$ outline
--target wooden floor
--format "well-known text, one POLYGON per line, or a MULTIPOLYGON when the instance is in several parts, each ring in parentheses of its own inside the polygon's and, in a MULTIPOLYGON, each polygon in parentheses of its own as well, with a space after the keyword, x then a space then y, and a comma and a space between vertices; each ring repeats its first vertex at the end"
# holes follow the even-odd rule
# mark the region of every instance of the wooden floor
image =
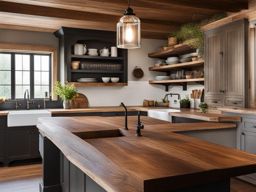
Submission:
MULTIPOLYGON (((0 192, 39 192, 39 183, 41 179, 41 171, 42 167, 40 164, 38 164, 34 165, 20 166, 4 168, 0 168, 0 192)), ((256 186, 247 183, 237 179, 232 179, 231 182, 231 192, 256 192, 256 186)))

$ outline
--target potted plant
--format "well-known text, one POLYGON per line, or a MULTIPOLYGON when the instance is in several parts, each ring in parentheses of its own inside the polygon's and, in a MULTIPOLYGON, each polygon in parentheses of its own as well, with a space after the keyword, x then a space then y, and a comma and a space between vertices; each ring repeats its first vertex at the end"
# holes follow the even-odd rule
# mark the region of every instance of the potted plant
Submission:
POLYGON ((180 107, 183 108, 190 108, 190 101, 188 97, 185 98, 180 100, 180 107))
POLYGON ((203 53, 204 43, 203 33, 199 24, 194 23, 190 23, 182 26, 178 32, 177 30, 177 39, 185 44, 189 45, 194 48, 197 49, 199 50, 197 51, 201 54, 203 53))
POLYGON ((62 85, 60 82, 56 82, 55 87, 55 94, 59 96, 63 101, 63 108, 66 109, 70 109, 71 107, 71 101, 75 96, 77 93, 76 89, 73 84, 66 84, 62 85))
POLYGON ((207 103, 201 102, 199 106, 200 110, 202 113, 206 113, 208 108, 208 107, 207 103))

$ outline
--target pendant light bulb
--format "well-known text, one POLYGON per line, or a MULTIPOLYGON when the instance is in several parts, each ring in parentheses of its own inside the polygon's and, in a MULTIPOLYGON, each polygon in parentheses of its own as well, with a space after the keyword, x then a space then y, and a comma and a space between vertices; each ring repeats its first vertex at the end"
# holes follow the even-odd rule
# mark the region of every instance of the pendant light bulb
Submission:
POLYGON ((137 17, 135 15, 132 8, 130 7, 130 3, 128 0, 128 8, 125 10, 124 15, 124 16, 120 18, 119 22, 117 24, 117 47, 120 48, 127 49, 131 49, 140 48, 141 40, 141 32, 140 19, 137 17))

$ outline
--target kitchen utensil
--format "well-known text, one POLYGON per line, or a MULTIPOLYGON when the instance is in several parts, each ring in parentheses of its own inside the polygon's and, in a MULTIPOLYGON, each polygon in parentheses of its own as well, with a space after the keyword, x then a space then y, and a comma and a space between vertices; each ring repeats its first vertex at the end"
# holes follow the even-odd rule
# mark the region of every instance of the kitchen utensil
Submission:
POLYGON ((157 76, 156 75, 155 80, 161 81, 162 80, 167 80, 171 78, 168 76, 157 76))
POLYGON ((139 67, 136 66, 133 71, 133 75, 135 78, 139 78, 138 79, 143 77, 144 75, 144 74, 143 70, 139 67))
POLYGON ((73 70, 75 70, 79 69, 80 61, 72 61, 71 66, 73 70))
POLYGON ((109 56, 109 49, 104 47, 104 48, 100 50, 100 56, 105 56, 105 57, 109 56))
POLYGON ((91 49, 88 49, 88 55, 93 56, 98 56, 98 50, 93 48, 89 48, 91 49))
POLYGON ((111 77, 111 82, 113 83, 117 83, 119 81, 119 77, 111 77))
POLYGON ((86 50, 86 45, 85 44, 77 43, 74 45, 74 54, 77 55, 82 55, 86 54, 87 48, 86 50))
POLYGON ((83 94, 79 93, 78 92, 74 98, 73 98, 71 102, 72 108, 88 108, 89 106, 88 100, 86 96, 83 94))
POLYGON ((111 48, 111 57, 117 57, 118 55, 117 51, 117 47, 113 46, 111 48))
POLYGON ((104 83, 108 83, 110 81, 110 77, 102 77, 102 80, 104 83))

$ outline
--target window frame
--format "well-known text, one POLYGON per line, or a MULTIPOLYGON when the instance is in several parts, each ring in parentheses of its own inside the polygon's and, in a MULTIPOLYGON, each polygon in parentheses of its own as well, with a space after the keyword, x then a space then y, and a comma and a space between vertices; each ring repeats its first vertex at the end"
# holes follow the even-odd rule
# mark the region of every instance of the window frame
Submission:
POLYGON ((50 85, 51 87, 49 95, 52 99, 53 100, 57 100, 57 96, 54 93, 54 86, 56 82, 57 80, 58 82, 59 77, 58 68, 59 70, 58 59, 58 52, 56 47, 45 45, 24 44, 14 43, 8 43, 0 42, 0 52, 7 53, 22 53, 31 54, 29 53, 38 54, 50 54, 51 56, 51 64, 50 71, 51 80, 50 85))
MULTIPOLYGON (((15 67, 15 56, 16 54, 23 55, 29 55, 30 57, 30 71, 29 69, 30 77, 30 85, 29 83, 30 91, 30 98, 33 99, 43 99, 43 97, 41 98, 35 98, 35 94, 34 90, 35 86, 34 79, 34 71, 35 73, 34 66, 34 56, 49 56, 49 87, 48 96, 49 94, 49 93, 52 89, 52 75, 51 77, 52 71, 52 55, 49 53, 38 53, 18 52, 4 52, 0 51, 0 54, 10 54, 11 56, 11 71, 10 69, 11 75, 11 98, 8 98, 14 100, 19 100, 23 98, 16 98, 16 71, 17 71, 15 67)), ((23 71, 22 69, 21 71, 23 71)), ((42 72, 41 70, 40 72, 42 72)))

